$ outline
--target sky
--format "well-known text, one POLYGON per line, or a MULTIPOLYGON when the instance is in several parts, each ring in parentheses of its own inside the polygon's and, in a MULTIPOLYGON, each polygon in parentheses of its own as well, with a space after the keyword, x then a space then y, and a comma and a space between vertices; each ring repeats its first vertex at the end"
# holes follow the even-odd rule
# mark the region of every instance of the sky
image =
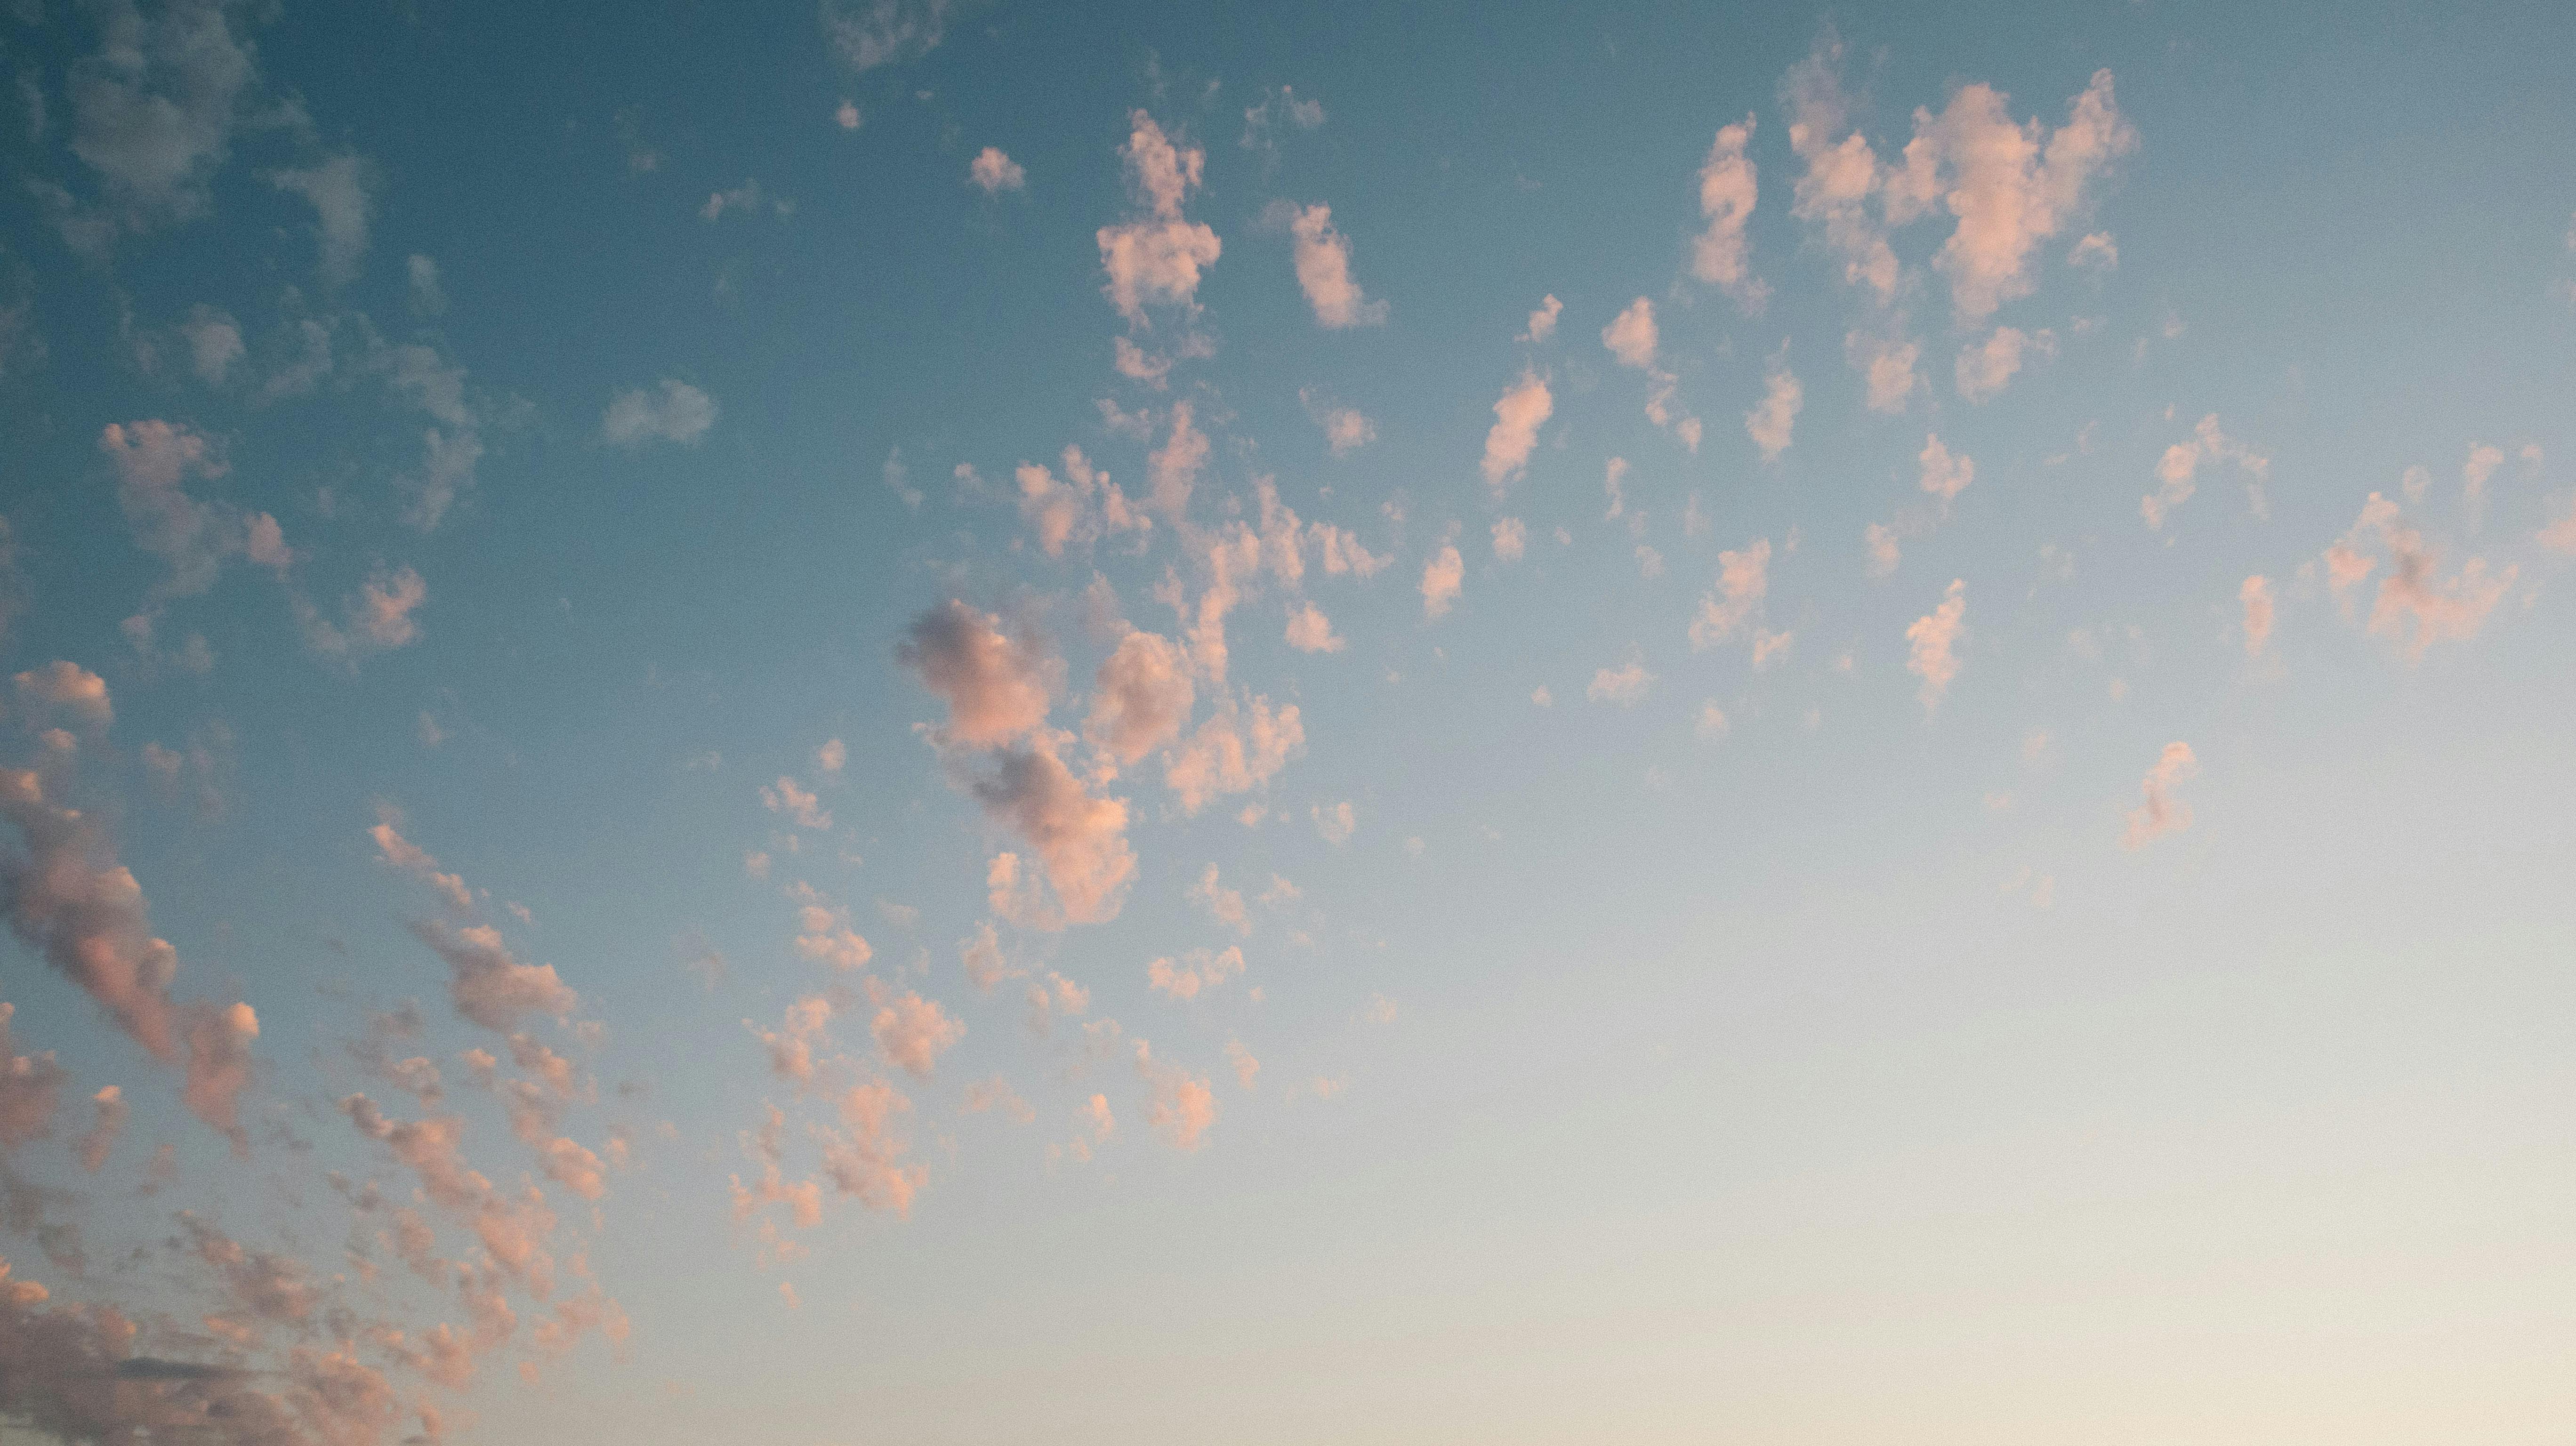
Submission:
POLYGON ((2576 1411, 2576 907, 2576 108, 2567 7, 2009 6, 1090 6, 863 0, 761 6, 10 0, 0 57, 0 1407, 11 1437, 67 1443, 752 1442, 2564 1442, 2576 1411))

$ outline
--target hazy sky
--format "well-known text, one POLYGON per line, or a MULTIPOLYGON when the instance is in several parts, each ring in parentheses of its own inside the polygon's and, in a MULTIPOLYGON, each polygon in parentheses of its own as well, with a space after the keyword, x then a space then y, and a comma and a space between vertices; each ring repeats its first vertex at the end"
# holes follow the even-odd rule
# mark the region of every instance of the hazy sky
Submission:
POLYGON ((2576 831, 2576 13, 2564 6, 1622 7, 1086 6, 848 0, 773 6, 14 0, 0 24, 0 1000, 0 1419, 67 1441, 704 1443, 2563 1442, 2576 1415, 2576 831))

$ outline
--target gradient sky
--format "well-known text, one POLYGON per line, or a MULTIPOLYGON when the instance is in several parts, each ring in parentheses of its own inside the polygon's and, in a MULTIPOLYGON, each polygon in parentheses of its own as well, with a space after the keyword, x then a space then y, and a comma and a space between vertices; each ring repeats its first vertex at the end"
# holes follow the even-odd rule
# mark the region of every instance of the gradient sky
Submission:
POLYGON ((2576 832, 2576 14, 2563 5, 1991 7, 1045 7, 885 0, 746 6, 13 0, 0 27, 0 874, 0 1419, 61 1441, 748 1443, 2566 1442, 2576 1414, 2576 832))

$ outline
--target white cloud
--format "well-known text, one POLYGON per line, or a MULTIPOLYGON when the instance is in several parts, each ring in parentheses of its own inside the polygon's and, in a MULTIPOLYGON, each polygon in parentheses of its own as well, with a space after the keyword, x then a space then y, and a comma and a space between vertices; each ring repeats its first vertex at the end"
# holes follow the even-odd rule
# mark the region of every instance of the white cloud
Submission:
POLYGON ((655 439, 694 446, 716 422, 721 410, 715 400, 694 385, 666 378, 655 388, 633 388, 616 393, 601 421, 601 440, 616 446, 635 448, 655 439))
POLYGON ((974 157, 969 166, 969 181, 990 196, 1005 190, 1020 190, 1025 187, 1026 169, 997 147, 986 146, 974 157))
POLYGON ((1332 225, 1330 207, 1320 204, 1292 210, 1290 218, 1295 273, 1320 325, 1330 330, 1383 324, 1389 311, 1384 299, 1369 300, 1350 272, 1350 241, 1332 225))

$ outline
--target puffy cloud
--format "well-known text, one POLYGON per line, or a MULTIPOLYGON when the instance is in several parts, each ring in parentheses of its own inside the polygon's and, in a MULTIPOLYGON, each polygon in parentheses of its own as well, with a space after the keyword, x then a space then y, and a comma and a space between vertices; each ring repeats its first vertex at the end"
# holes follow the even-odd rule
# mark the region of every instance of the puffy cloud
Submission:
POLYGON ((1348 841, 1355 831, 1355 809, 1350 802, 1344 801, 1330 806, 1314 805, 1310 811, 1318 834, 1327 842, 1337 846, 1348 841))
POLYGON ((2571 506, 2566 515, 2547 525, 2535 534, 2535 540, 2546 549, 2563 554, 2576 555, 2576 506, 2571 506))
POLYGON ((1757 122, 1749 113, 1744 121, 1720 128, 1699 174, 1699 204, 1709 227, 1694 240, 1690 272, 1699 281, 1720 287, 1748 311, 1759 311, 1767 296, 1767 287, 1750 274, 1746 228, 1757 199, 1757 168, 1747 155, 1747 146, 1757 122))
POLYGON ((1546 383, 1533 372, 1525 372, 1520 380, 1507 389, 1493 407, 1496 421, 1487 435, 1480 471, 1489 487, 1498 490, 1525 472, 1540 429, 1553 412, 1553 398, 1546 383))
POLYGON ((1242 892, 1221 885, 1218 865, 1212 862, 1206 865, 1201 876, 1188 890, 1189 898, 1207 909, 1215 920, 1248 935, 1250 927, 1242 892))
POLYGON ((22 1055, 15 1053, 10 1027, 15 1010, 14 1004, 0 1001, 0 1156, 34 1139, 49 1136, 67 1075, 56 1061, 53 1051, 22 1055))
POLYGON ((1026 173, 1024 167, 997 147, 986 146, 974 157, 969 166, 969 182, 983 190, 989 196, 1007 190, 1021 190, 1025 187, 1026 173))
POLYGON ((1613 456, 1605 464, 1604 491, 1609 501, 1603 520, 1616 519, 1625 513, 1624 478, 1630 467, 1624 458, 1613 456))
POLYGON ((826 37, 838 59, 860 74, 883 65, 917 59, 939 44, 950 0, 822 0, 821 21, 826 37))
POLYGON ((2106 272, 2117 269, 2119 262, 2119 251, 2115 240, 2109 232, 2089 233, 2078 240, 2067 256, 2069 266, 2106 272))
POLYGON ((1644 369, 1654 366, 1659 344, 1659 334, 1650 299, 1640 295, 1602 330, 1602 342, 1619 362, 1631 368, 1644 369))
POLYGON ((1632 707, 1643 698, 1656 677, 1644 667, 1641 658, 1633 657, 1616 669, 1605 667, 1597 670, 1587 687, 1586 694, 1590 701, 1613 703, 1623 707, 1632 707))
POLYGON ((2463 466, 2464 500, 2471 529, 2475 528, 2482 519, 2488 482, 2505 458, 2500 449, 2486 443, 2476 443, 2471 446, 2463 466))
POLYGON ((1138 1070, 1150 1089, 1149 1122, 1172 1145, 1186 1151, 1195 1151, 1219 1114, 1209 1083, 1180 1068, 1155 1060, 1146 1041, 1138 1040, 1135 1057, 1138 1070))
POLYGON ((578 995, 562 982, 552 966, 523 964, 508 951, 498 930, 487 925, 454 928, 433 919, 411 922, 408 930, 451 968, 451 999, 462 1017, 504 1036, 516 1032, 520 1016, 531 1013, 566 1019, 578 1005, 578 995))
POLYGON ((1171 756, 1165 771, 1165 784, 1177 795, 1185 813, 1195 815, 1212 799, 1264 786, 1283 769, 1288 759, 1303 751, 1305 740, 1299 707, 1291 703, 1273 711, 1266 696, 1251 696, 1241 704, 1228 695, 1205 723, 1171 756))
POLYGON ((1906 668, 1923 680, 1919 695, 1928 713, 1935 709, 1960 668, 1953 654, 1953 646, 1963 628, 1964 607, 1964 580, 1954 580, 1946 590, 1943 601, 1932 611, 1908 625, 1905 635, 1911 650, 1906 668))
POLYGON ((178 330, 189 345, 191 371, 210 386, 223 386, 232 368, 243 359, 246 352, 239 326, 228 312, 203 304, 192 307, 189 319, 179 325, 178 330))
POLYGON ((2086 90, 2071 101, 2069 122, 2048 133, 2036 119, 2018 124, 2009 117, 2006 96, 1981 82, 1962 87, 1939 116, 1917 110, 1914 137, 1905 150, 1903 173, 1889 178, 1889 217, 1900 224, 1938 202, 1958 223, 1933 264, 1950 277, 1954 307, 1963 319, 1977 320, 2033 288, 2029 260, 2040 243, 2056 235, 2081 209, 2086 189, 2138 143, 2135 131, 2117 111, 2110 71, 2095 71, 2086 90))
POLYGON ((1044 656, 1031 640, 1007 638, 999 629, 998 619, 982 615, 953 599, 924 611, 913 621, 896 653, 949 708, 950 722, 940 733, 946 741, 973 747, 996 747, 1042 729, 1061 680, 1062 662, 1044 656))
POLYGON ((419 638, 420 626, 412 615, 426 602, 426 582, 410 566, 389 570, 379 564, 358 593, 344 600, 344 621, 336 624, 322 617, 318 609, 298 592, 290 592, 290 604, 309 647, 322 656, 348 665, 363 654, 405 646, 419 638))
POLYGON ((1002 751, 992 775, 972 781, 971 790, 990 816, 1016 831, 1038 855, 1067 919, 1079 923, 1101 923, 1118 914, 1136 859, 1125 839, 1127 808, 1124 800, 1092 797, 1059 759, 1054 741, 1041 733, 1026 746, 1002 751))
POLYGON ((1423 597, 1426 615, 1435 619, 1446 614, 1462 591, 1464 566, 1462 556, 1454 544, 1445 543, 1427 563, 1419 587, 1423 597))
POLYGON ((831 909, 809 904, 799 909, 799 932, 792 945, 801 957, 827 964, 843 972, 853 972, 866 966, 874 956, 872 946, 849 926, 845 919, 831 909))
POLYGON ((2159 837, 2186 829, 2193 818, 2189 806, 2172 797, 2173 786, 2195 775, 2199 768, 2193 750, 2183 741, 2168 743, 2141 782, 2142 804, 2127 815, 2121 847, 2134 850, 2159 837))
POLYGON ((233 127, 262 88, 255 57, 247 41, 232 31, 233 8, 214 0, 182 0, 148 16, 130 2, 100 11, 101 49, 73 63, 66 78, 72 109, 70 150, 97 175, 104 192, 99 209, 75 208, 57 186, 57 219, 73 249, 97 256, 119 226, 137 233, 199 216, 209 208, 209 181, 227 158, 233 127))
MULTIPOLYGON (((124 1099, 120 1087, 108 1084, 93 1095, 93 1122, 75 1143, 75 1152, 85 1171, 95 1175, 103 1167, 130 1114, 130 1107, 124 1099)), ((6 1053, 5 1046, 0 1046, 0 1053, 6 1053)))
POLYGON ((319 272, 326 287, 335 289, 355 278, 367 247, 374 204, 369 192, 375 169, 362 158, 349 152, 326 158, 312 168, 280 170, 269 174, 268 181, 278 189, 302 196, 315 210, 319 231, 319 272))
POLYGON ((1219 987, 1229 978, 1242 973, 1245 965, 1240 948, 1231 946, 1215 954, 1205 949, 1191 949, 1177 960, 1166 956, 1150 960, 1147 970, 1149 986, 1177 1000, 1193 999, 1204 990, 1219 987))
POLYGON ((1981 403, 2001 394, 2020 367, 2025 346, 2031 339, 2015 327, 1998 327, 1983 343, 1971 345, 1960 352, 1955 368, 1957 389, 1961 397, 1973 403, 1981 403))
POLYGON ((74 663, 58 660, 39 669, 18 673, 12 681, 22 706, 35 710, 51 710, 68 715, 86 729, 103 732, 114 719, 109 689, 100 676, 74 663))
POLYGON ((1954 456, 1935 434, 1927 434, 1927 443, 1918 456, 1920 471, 1919 485, 1924 492, 1938 498, 1946 509, 1973 480, 1975 470, 1973 460, 1965 455, 1954 456))
POLYGON ((1207 437, 1193 426, 1194 412, 1190 402, 1180 401, 1172 405, 1170 435, 1164 447, 1148 454, 1149 500, 1154 508, 1176 523, 1181 520, 1200 472, 1211 451, 1207 437))
POLYGON ((1849 107, 1838 82, 1841 43, 1829 39, 1789 71, 1781 89, 1791 115, 1789 132, 1792 149, 1804 165, 1793 189, 1792 216, 1823 227, 1828 248, 1844 259, 1846 282, 1869 287, 1882 302, 1894 296, 1900 270, 1882 224, 1870 214, 1868 202, 1881 185, 1881 167, 1865 137, 1847 132, 1849 107))
POLYGON ((765 808, 772 812, 785 815, 802 828, 827 832, 832 826, 831 814, 820 806, 818 795, 799 786, 791 776, 781 775, 774 785, 760 787, 759 795, 765 808))
POLYGON ((1308 531, 1319 547, 1324 569, 1328 575, 1337 576, 1347 573, 1363 578, 1374 576, 1393 560, 1392 555, 1371 555, 1354 534, 1326 522, 1309 525, 1308 531))
POLYGON ((600 429, 601 440, 611 445, 632 449, 657 440, 693 447, 715 423, 721 411, 716 401, 700 388, 666 377, 654 388, 634 388, 618 391, 603 414, 600 429))
POLYGON ((1790 446, 1795 419, 1803 404, 1803 392, 1800 382, 1787 366, 1785 345, 1781 352, 1774 355, 1767 368, 1765 396, 1761 403, 1746 415, 1746 429, 1766 462, 1774 461, 1790 446))
POLYGON ((1520 560, 1525 554, 1527 534, 1525 524, 1518 518, 1507 517, 1497 520, 1492 526, 1492 547, 1497 559, 1507 562, 1520 560))
POLYGON ((2275 606, 2270 581, 2262 575, 2251 575, 2244 580, 2239 594, 2243 609, 2244 646, 2249 657, 2258 657, 2264 652, 2274 628, 2275 606))
POLYGON ((1051 557, 1062 557, 1068 542, 1088 543, 1105 534, 1127 531, 1149 531, 1153 522, 1132 504, 1107 473, 1094 468, 1078 446, 1068 446, 1060 458, 1066 474, 1062 481, 1043 465, 1022 462, 1015 470, 1023 519, 1037 530, 1041 548, 1051 557))
POLYGON ((1148 754, 1177 738, 1193 710, 1196 692, 1182 651, 1162 635, 1131 629, 1097 671, 1092 710, 1085 727, 1085 738, 1124 766, 1132 766, 1148 754))
POLYGON ((990 994, 997 983, 1015 973, 1003 951, 998 934, 989 920, 978 923, 975 933, 958 944, 960 962, 970 982, 979 993, 990 994))
POLYGON ((1133 112, 1131 138, 1121 149, 1131 196, 1147 213, 1095 233, 1108 279, 1104 292, 1132 326, 1148 326, 1147 305, 1176 305, 1196 313, 1195 293, 1204 268, 1213 265, 1221 253, 1221 242, 1211 227, 1186 220, 1181 211, 1188 192, 1200 186, 1204 164, 1203 149, 1177 147, 1142 109, 1133 112))
POLYGON ((1301 389, 1299 394, 1301 403, 1325 434, 1329 452, 1335 457, 1344 457, 1376 440, 1377 431, 1374 421, 1354 408, 1319 402, 1311 389, 1301 389))
POLYGON ((1289 210, 1288 226, 1292 236, 1294 268, 1301 288, 1322 327, 1332 330, 1384 324, 1389 309, 1384 299, 1370 300, 1350 274, 1350 243, 1332 224, 1330 208, 1320 204, 1289 210))
POLYGON ((1866 404, 1873 411, 1889 414, 1901 414, 1921 380, 1915 369, 1920 352, 1920 343, 1854 330, 1847 333, 1845 347, 1848 364, 1864 375, 1866 404))
POLYGON ((887 1059, 916 1077, 927 1078, 939 1056, 963 1038, 965 1024, 946 1014, 938 1002, 924 999, 916 992, 908 991, 901 996, 880 998, 871 1026, 872 1035, 887 1059))
POLYGON ((842 740, 836 737, 828 740, 817 749, 814 755, 817 769, 827 776, 838 776, 846 764, 847 752, 842 740))
POLYGON ((404 821, 401 811, 389 804, 378 804, 378 823, 369 828, 368 833, 378 848, 381 862, 429 886, 460 915, 473 913, 472 894, 459 875, 440 872, 436 859, 403 836, 399 829, 404 821))
POLYGON ((1902 556, 1896 529, 1885 524, 1873 523, 1866 528, 1864 540, 1867 557, 1867 573, 1874 578, 1891 577, 1899 565, 1902 556))
POLYGON ((1539 306, 1530 313, 1525 331, 1517 340, 1531 345, 1545 340, 1552 335, 1562 310, 1562 302, 1549 293, 1539 306))
POLYGON ((910 1202, 926 1182, 926 1172, 921 1166, 901 1164, 908 1143, 892 1129, 894 1116, 910 1110, 910 1101, 888 1084, 874 1083, 855 1086, 841 1097, 838 1110, 846 1131, 839 1133, 824 1131, 823 1169, 838 1190, 870 1208, 907 1216, 910 1202))
POLYGON ((274 519, 262 514, 252 519, 227 503, 197 501, 184 491, 187 478, 213 479, 227 474, 229 467, 208 437, 184 425, 149 419, 124 424, 110 423, 102 431, 99 444, 117 477, 117 500, 138 546, 163 560, 169 574, 154 590, 155 599, 201 594, 214 583, 225 560, 250 550, 254 522, 263 524, 263 560, 280 567, 286 558, 274 519))
POLYGON ((2483 558, 2471 558, 2452 579, 2438 576, 2438 557, 2415 528, 2403 520, 2395 504, 2374 491, 2354 525, 2326 554, 2329 587, 2340 599, 2377 568, 2379 559, 2368 554, 2370 549, 2384 550, 2391 567, 2381 582, 2367 622, 2368 633, 2401 641, 2410 661, 2418 661, 2435 641, 2472 639, 2520 575, 2518 566, 2509 565, 2499 573, 2490 573, 2483 558))
POLYGON ((1730 726, 1727 716, 1712 698, 1703 702, 1694 719, 1694 731, 1696 736, 1704 740, 1712 740, 1724 737, 1730 726))
POLYGON ((2247 476, 2254 509, 2259 517, 2266 510, 2261 489, 2268 474, 2268 458, 2224 434, 2214 413, 2201 418, 2191 439, 2169 446, 2157 465, 2158 488, 2142 498, 2140 512, 2152 529, 2160 529, 2169 514, 2195 494, 2197 468, 2203 463, 2235 462, 2247 476))
POLYGON ((1345 640, 1334 632, 1329 618, 1311 602, 1306 602, 1290 615, 1284 638, 1292 647, 1304 652, 1339 652, 1346 646, 1345 640))
POLYGON ((194 1001, 181 1009, 187 1046, 182 1098, 193 1114, 231 1140, 236 1155, 248 1155, 247 1135, 238 1122, 237 1100, 249 1082, 254 1062, 250 1047, 260 1032, 256 1013, 245 1001, 223 1006, 194 1001))
POLYGON ((1738 634, 1751 622, 1759 618, 1767 591, 1767 567, 1773 550, 1767 538, 1756 538, 1742 550, 1720 551, 1720 569, 1715 588, 1703 598, 1687 633, 1694 651, 1712 647, 1738 634))

